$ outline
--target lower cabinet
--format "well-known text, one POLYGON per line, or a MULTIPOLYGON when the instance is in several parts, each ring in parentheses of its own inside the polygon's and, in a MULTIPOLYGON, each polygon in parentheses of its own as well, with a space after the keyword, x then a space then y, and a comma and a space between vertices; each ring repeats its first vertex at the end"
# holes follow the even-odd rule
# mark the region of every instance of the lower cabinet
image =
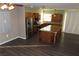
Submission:
POLYGON ((59 40, 60 36, 60 31, 56 32, 51 32, 43 31, 39 31, 39 37, 40 41, 46 43, 50 43, 51 45, 51 43, 55 44, 58 38, 59 40))
POLYGON ((53 35, 49 32, 40 31, 39 34, 39 38, 41 42, 52 43, 53 39, 52 41, 52 37, 53 35))

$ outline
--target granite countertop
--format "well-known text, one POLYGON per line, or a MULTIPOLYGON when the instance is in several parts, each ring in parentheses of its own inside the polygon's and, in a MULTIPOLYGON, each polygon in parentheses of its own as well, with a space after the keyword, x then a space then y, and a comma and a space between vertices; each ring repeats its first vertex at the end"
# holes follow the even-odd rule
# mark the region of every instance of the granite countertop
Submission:
POLYGON ((56 32, 61 30, 62 29, 58 26, 54 25, 48 25, 48 26, 41 28, 40 31, 44 31, 51 32, 56 32))

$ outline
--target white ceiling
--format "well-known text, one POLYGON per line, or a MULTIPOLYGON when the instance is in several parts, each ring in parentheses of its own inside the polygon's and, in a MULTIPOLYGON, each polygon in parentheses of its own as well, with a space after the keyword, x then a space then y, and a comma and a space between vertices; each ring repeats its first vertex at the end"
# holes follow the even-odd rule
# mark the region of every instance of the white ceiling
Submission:
POLYGON ((39 8, 44 8, 42 7, 49 8, 54 8, 67 9, 79 9, 79 3, 26 3, 21 5, 24 5, 26 7, 39 8))

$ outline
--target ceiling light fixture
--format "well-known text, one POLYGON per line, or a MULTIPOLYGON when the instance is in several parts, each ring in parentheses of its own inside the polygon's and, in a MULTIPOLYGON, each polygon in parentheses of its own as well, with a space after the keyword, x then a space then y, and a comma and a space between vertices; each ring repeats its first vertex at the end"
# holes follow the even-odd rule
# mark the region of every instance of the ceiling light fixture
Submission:
POLYGON ((15 8, 12 4, 11 6, 8 7, 9 10, 11 10, 15 8))
POLYGON ((13 4, 9 3, 6 3, 2 4, 0 8, 3 10, 7 9, 8 10, 13 10, 15 8, 13 4))
POLYGON ((1 7, 2 10, 7 9, 9 7, 5 4, 4 3, 1 7))

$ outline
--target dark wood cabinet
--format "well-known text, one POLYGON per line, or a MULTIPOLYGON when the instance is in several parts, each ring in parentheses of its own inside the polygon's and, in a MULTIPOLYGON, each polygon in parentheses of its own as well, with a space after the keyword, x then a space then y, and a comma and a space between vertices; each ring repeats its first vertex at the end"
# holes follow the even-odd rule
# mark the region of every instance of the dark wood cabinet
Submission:
POLYGON ((57 13, 56 13, 52 15, 52 19, 50 20, 52 20, 52 24, 60 27, 62 31, 62 24, 63 18, 63 14, 57 13))
POLYGON ((26 12, 25 15, 25 17, 29 17, 33 19, 33 21, 39 21, 40 20, 40 16, 39 13, 38 13, 26 12))
POLYGON ((40 41, 44 43, 52 43, 53 40, 52 37, 53 36, 51 32, 41 31, 38 33, 40 34, 39 37, 40 41))
POLYGON ((61 35, 60 36, 61 32, 62 25, 63 15, 61 14, 53 14, 51 20, 51 26, 50 24, 40 29, 39 34, 39 38, 41 42, 50 43, 54 43, 54 45, 57 41, 58 40, 60 39, 61 35))
POLYGON ((50 21, 58 23, 62 23, 63 15, 61 14, 53 14, 52 16, 52 20, 50 21))
POLYGON ((25 15, 25 17, 31 17, 32 18, 33 17, 33 13, 29 12, 26 12, 25 15))
POLYGON ((41 42, 50 43, 54 43, 55 44, 58 38, 59 40, 60 36, 61 28, 59 26, 49 25, 45 27, 40 29, 39 34, 39 38, 41 42), (46 30, 46 28, 47 28, 47 29, 46 30))

